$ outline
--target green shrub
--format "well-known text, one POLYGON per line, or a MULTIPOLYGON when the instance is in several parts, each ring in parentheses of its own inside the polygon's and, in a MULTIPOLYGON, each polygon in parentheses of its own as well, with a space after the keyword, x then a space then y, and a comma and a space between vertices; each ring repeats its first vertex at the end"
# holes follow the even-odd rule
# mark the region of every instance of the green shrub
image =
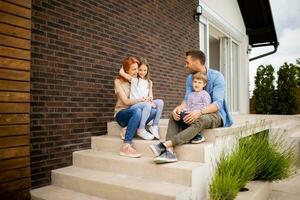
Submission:
MULTIPOLYGON (((260 164, 255 175, 255 180, 274 181, 281 180, 287 178, 293 174, 293 167, 296 163, 296 156, 294 151, 293 144, 288 142, 283 134, 276 134, 269 138, 269 143, 266 139, 265 142, 261 142, 261 150, 257 152, 257 156, 258 160, 257 160, 260 164)), ((260 138, 254 138, 254 142, 259 143, 260 138)))
POLYGON ((239 142, 239 146, 235 147, 231 153, 226 155, 222 153, 218 162, 213 179, 210 185, 209 191, 211 200, 230 200, 235 198, 241 188, 245 186, 248 181, 255 180, 273 181, 285 179, 293 173, 293 169, 296 159, 292 144, 288 143, 283 134, 277 134, 269 138, 268 131, 264 131, 250 137, 242 138, 239 142))
POLYGON ((213 200, 230 200, 235 198, 241 188, 243 188, 249 180, 253 179, 255 172, 256 166, 257 164, 251 160, 252 159, 248 156, 248 149, 240 149, 237 147, 228 155, 222 154, 218 163, 217 162, 217 166, 214 178, 210 186, 210 198, 213 200))

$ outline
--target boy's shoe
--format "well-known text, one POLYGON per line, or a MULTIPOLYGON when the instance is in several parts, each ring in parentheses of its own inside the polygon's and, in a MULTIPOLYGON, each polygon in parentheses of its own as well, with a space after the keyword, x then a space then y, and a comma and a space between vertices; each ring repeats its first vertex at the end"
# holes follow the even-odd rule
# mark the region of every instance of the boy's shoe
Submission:
POLYGON ((191 141, 190 143, 194 144, 198 144, 205 141, 205 139, 201 134, 197 134, 191 141))
POLYGON ((160 156, 165 150, 166 152, 166 148, 165 145, 161 142, 157 144, 154 144, 150 145, 150 148, 155 156, 160 156))
POLYGON ((126 131, 127 127, 125 127, 121 129, 120 136, 123 141, 125 138, 126 131))
POLYGON ((157 164, 161 164, 166 163, 176 162, 177 160, 176 154, 168 150, 165 150, 161 155, 154 158, 154 162, 157 164))
POLYGON ((137 158, 142 156, 135 150, 131 144, 126 143, 124 144, 123 145, 120 150, 120 155, 123 156, 133 158, 137 158))
POLYGON ((151 132, 155 138, 160 139, 159 131, 159 127, 157 126, 150 126, 149 129, 150 133, 151 132))
POLYGON ((146 140, 153 140, 154 138, 154 136, 150 133, 144 129, 138 129, 137 132, 138 136, 140 136, 142 138, 146 140))

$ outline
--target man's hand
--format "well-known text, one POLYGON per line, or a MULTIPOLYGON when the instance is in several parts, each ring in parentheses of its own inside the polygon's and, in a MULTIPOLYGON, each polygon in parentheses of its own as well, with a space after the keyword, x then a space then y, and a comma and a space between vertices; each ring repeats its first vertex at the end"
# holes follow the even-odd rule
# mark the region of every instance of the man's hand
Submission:
POLYGON ((201 111, 199 110, 193 110, 195 111, 186 112, 186 115, 183 119, 184 122, 188 124, 191 124, 202 115, 201 111))
POLYGON ((179 119, 180 121, 180 114, 179 116, 180 108, 179 106, 175 108, 172 112, 172 113, 174 120, 178 121, 179 119))

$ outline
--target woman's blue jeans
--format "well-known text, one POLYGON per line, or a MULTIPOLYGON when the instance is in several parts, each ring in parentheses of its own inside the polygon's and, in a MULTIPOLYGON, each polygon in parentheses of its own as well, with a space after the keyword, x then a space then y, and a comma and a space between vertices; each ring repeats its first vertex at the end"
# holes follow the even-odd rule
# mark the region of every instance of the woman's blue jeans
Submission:
MULTIPOLYGON (((131 143, 133 138, 140 123, 142 115, 142 109, 138 107, 130 107, 126 109, 124 109, 122 110, 117 113, 115 118, 117 122, 120 126, 125 127, 127 126, 125 137, 125 143, 131 143)), ((154 119, 156 115, 157 109, 153 108, 155 109, 151 109, 151 112, 149 118, 148 118, 146 123, 147 123, 154 119)))

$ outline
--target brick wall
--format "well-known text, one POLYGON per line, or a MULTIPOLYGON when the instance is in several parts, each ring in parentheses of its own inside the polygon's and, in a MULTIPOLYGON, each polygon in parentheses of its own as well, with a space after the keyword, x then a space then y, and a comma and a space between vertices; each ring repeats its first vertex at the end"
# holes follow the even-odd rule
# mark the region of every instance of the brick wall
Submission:
POLYGON ((185 51, 198 48, 198 25, 192 20, 195 7, 194 1, 186 0, 156 1, 128 0, 123 1, 113 0, 104 1, 92 0, 33 0, 32 7, 32 51, 31 84, 31 159, 32 188, 50 184, 50 170, 64 166, 71 165, 73 151, 90 148, 90 136, 95 135, 101 135, 106 133, 106 122, 113 120, 113 109, 115 102, 113 86, 113 81, 117 74, 123 57, 127 55, 142 56, 146 57, 151 65, 151 73, 154 84, 154 98, 161 98, 165 101, 164 118, 181 100, 184 93, 184 84, 186 73, 184 66, 185 51))

